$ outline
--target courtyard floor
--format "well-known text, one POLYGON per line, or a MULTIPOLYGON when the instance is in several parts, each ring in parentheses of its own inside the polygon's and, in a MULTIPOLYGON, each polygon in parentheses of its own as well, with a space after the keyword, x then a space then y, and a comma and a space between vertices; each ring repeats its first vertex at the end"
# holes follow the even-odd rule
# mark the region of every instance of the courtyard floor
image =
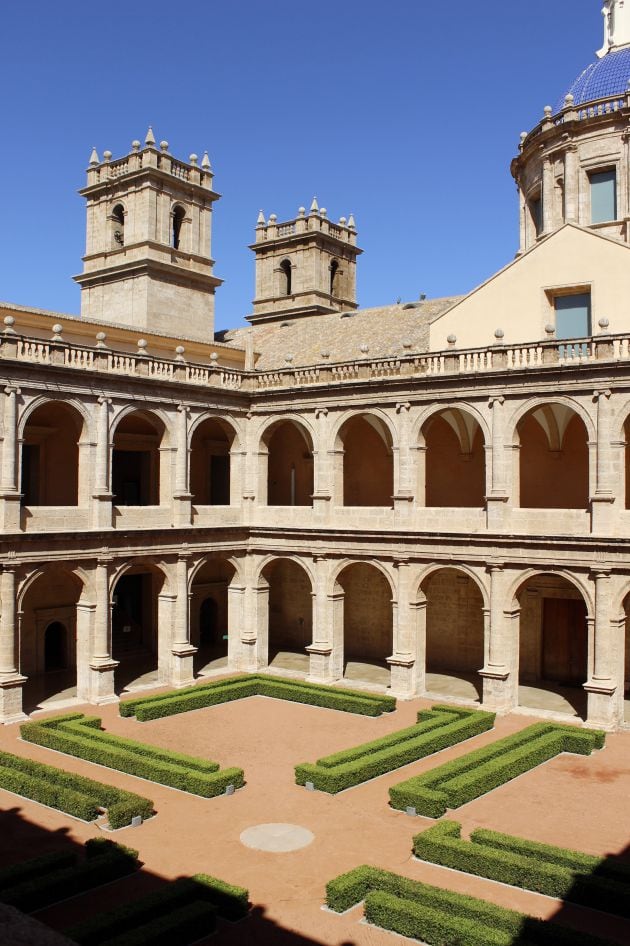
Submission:
MULTIPOLYGON (((105 729, 139 740, 244 768, 247 785, 233 796, 205 800, 21 742, 17 725, 0 730, 0 748, 126 788, 153 799, 158 815, 141 826, 109 835, 138 849, 145 867, 139 874, 42 912, 37 916, 57 929, 145 892, 175 877, 203 871, 248 888, 254 909, 250 918, 236 925, 225 924, 206 942, 231 946, 318 946, 392 946, 409 940, 360 924, 361 907, 341 917, 322 910, 325 881, 362 863, 370 863, 424 881, 468 893, 546 919, 560 913, 567 924, 602 935, 620 944, 630 943, 630 922, 416 861, 411 856, 412 836, 435 823, 388 808, 388 786, 526 727, 534 719, 515 714, 498 719, 494 731, 335 796, 305 790, 294 784, 293 766, 413 724, 418 710, 432 703, 423 699, 399 704, 396 712, 374 719, 259 697, 252 698, 147 723, 120 718, 116 704, 99 709, 105 729), (289 853, 267 853, 244 846, 239 839, 244 830, 265 823, 289 823, 309 830, 315 838, 306 848, 289 853)), ((563 755, 448 815, 463 823, 465 836, 478 825, 600 855, 619 855, 630 859, 630 732, 607 735, 606 748, 590 757, 563 755)), ((7 864, 71 842, 81 843, 100 834, 99 829, 0 790, 0 862, 7 864)))

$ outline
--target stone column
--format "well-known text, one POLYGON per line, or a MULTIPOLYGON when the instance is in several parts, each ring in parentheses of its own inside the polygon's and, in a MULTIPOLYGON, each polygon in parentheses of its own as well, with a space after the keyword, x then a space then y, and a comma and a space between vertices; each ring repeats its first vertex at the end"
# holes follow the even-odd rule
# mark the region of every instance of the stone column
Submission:
POLYGON ((396 404, 396 411, 398 419, 398 451, 394 451, 394 495, 393 499, 395 518, 398 524, 403 525, 407 523, 413 510, 414 491, 412 480, 412 471, 409 435, 409 413, 411 405, 408 401, 396 404))
POLYGON ((415 661, 414 671, 415 683, 414 682, 415 692, 421 695, 426 693, 426 638, 427 616, 427 600, 425 594, 420 591, 417 600, 410 604, 412 615, 412 624, 415 640, 412 640, 412 644, 415 661))
POLYGON ((589 678, 585 686, 588 697, 587 721, 590 725, 611 729, 615 723, 615 702, 613 697, 617 686, 612 674, 612 666, 613 654, 612 650, 613 638, 611 623, 610 567, 599 567, 594 569, 591 576, 595 586, 595 606, 594 623, 589 658, 589 678))
POLYGON ((553 228, 553 210, 554 186, 553 167, 551 157, 545 156, 543 160, 542 185, 543 217, 543 233, 547 234, 551 232, 553 228))
POLYGON ((99 405, 97 421, 94 483, 92 511, 92 520, 94 528, 101 529, 112 529, 112 504, 113 496, 110 483, 110 459, 111 455, 110 432, 110 414, 111 398, 101 397, 97 400, 99 405))
POLYGON ((614 525, 613 519, 616 496, 612 488, 611 472, 612 464, 610 402, 611 391, 607 389, 594 392, 593 399, 597 406, 596 454, 595 471, 595 489, 590 490, 591 495, 592 531, 596 534, 612 534, 614 525))
POLYGON ((92 641, 92 656, 90 662, 90 684, 91 702, 99 704, 116 702, 114 679, 114 672, 119 663, 111 657, 111 605, 109 585, 109 574, 110 558, 102 558, 97 560, 94 580, 96 605, 92 641))
POLYGON ((488 564, 487 569, 490 576, 490 608, 484 611, 485 639, 485 664, 480 672, 483 682, 483 704, 485 708, 497 711, 506 712, 512 709, 516 703, 515 684, 516 675, 515 668, 509 665, 510 653, 508 624, 505 620, 504 611, 505 579, 503 563, 493 562, 488 564))
POLYGON ((188 580, 188 566, 190 553, 183 552, 178 555, 176 567, 176 593, 173 638, 172 642, 171 683, 174 687, 188 686, 194 682, 194 655, 198 650, 190 643, 190 600, 188 580))
POLYGON ((176 453, 175 458, 175 488, 173 494, 173 519, 175 526, 187 526, 191 525, 192 507, 192 498, 189 488, 189 459, 188 436, 188 422, 189 408, 183 404, 179 404, 178 408, 175 438, 176 453))
POLYGON ((245 669, 242 663, 241 635, 244 624, 245 596, 246 586, 235 577, 228 587, 228 669, 233 670, 245 669))
POLYGON ((316 443, 314 443, 314 483, 313 504, 314 516, 317 520, 319 525, 326 524, 329 520, 331 507, 332 491, 333 466, 330 453, 326 449, 328 434, 328 408, 319 408, 315 410, 316 428, 316 443))
POLYGON ((18 482, 18 463, 17 450, 18 446, 17 429, 18 418, 17 401, 21 390, 15 386, 9 385, 4 390, 6 396, 4 403, 4 436, 2 448, 2 461, 0 494, 1 524, 4 532, 14 532, 20 530, 20 505, 21 495, 18 482))
POLYGON ((579 182, 578 149, 576 145, 571 143, 566 147, 564 158, 564 218, 566 223, 579 223, 579 207, 578 203, 579 189, 579 182))
POLYGON ((509 499, 506 487, 504 433, 504 398, 502 395, 488 399, 492 417, 490 463, 486 476, 487 486, 486 494, 487 516, 487 528, 493 531, 503 531, 505 524, 507 505, 509 499))
POLYGON ((266 667, 268 663, 268 614, 269 584, 259 572, 259 557, 251 555, 247 560, 247 575, 244 598, 245 602, 243 620, 241 628, 241 662, 243 671, 255 672, 262 667, 266 667))
POLYGON ((309 674, 308 679, 320 683, 329 683, 334 679, 332 671, 333 636, 333 619, 331 601, 327 593, 329 562, 325 555, 313 555, 313 564, 315 579, 312 595, 313 603, 313 641, 306 649, 310 656, 309 663, 309 674))
POLYGON ((393 655, 386 660, 390 666, 392 694, 398 698, 407 699, 417 696, 415 666, 415 657, 412 647, 412 612, 410 606, 410 570, 408 561, 401 559, 394 563, 397 570, 397 606, 394 613, 395 617, 393 649, 393 655))
POLYGON ((0 623, 0 723, 8 723, 20 721, 27 718, 22 709, 22 692, 26 678, 19 673, 17 656, 18 638, 16 622, 16 567, 4 563, 0 577, 0 602, 1 606, 0 623))
POLYGON ((518 255, 521 255, 528 248, 527 235, 527 209, 525 197, 522 188, 518 182, 517 187, 519 199, 519 216, 520 238, 520 247, 518 255))

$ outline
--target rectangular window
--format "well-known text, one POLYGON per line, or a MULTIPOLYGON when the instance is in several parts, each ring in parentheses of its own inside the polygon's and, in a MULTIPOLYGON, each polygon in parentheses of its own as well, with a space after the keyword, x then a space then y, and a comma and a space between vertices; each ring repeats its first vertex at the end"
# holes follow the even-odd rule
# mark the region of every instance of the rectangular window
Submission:
POLYGON ((591 335, 591 296, 589 292, 554 297, 554 302, 556 318, 556 337, 560 339, 583 338, 591 335))
POLYGON ((616 185, 616 172, 613 168, 602 172, 593 173, 589 176, 591 200, 591 223, 596 224, 616 220, 617 216, 616 185))

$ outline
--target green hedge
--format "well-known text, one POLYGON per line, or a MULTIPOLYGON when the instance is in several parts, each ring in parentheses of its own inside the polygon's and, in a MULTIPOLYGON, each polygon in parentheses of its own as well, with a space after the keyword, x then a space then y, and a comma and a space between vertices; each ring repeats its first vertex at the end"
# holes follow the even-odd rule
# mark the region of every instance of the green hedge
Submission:
POLYGON ((104 946, 155 946, 174 946, 174 944, 191 943, 215 931, 217 908, 211 902, 195 901, 176 909, 167 915, 158 917, 138 928, 105 941, 104 946))
POLYGON ((456 808, 498 787, 563 752, 568 752, 586 755, 603 746, 605 737, 604 732, 548 723, 539 723, 528 727, 521 731, 418 776, 413 777, 390 788, 389 793, 392 807, 399 809, 415 808, 417 814, 435 818, 441 817, 448 808, 456 808))
MULTIPOLYGON (((185 919, 187 909, 200 902, 211 908, 207 913, 208 919, 216 913, 226 918, 234 920, 246 915, 249 907, 247 889, 231 885, 208 875, 198 874, 188 878, 181 878, 166 885, 158 891, 143 898, 111 909, 107 913, 99 914, 66 931, 66 935, 81 946, 114 946, 133 946, 137 943, 166 943, 181 942, 186 936, 177 930, 180 939, 175 939, 175 933, 170 927, 170 920, 178 914, 185 919), (159 938, 163 933, 171 935, 171 940, 159 938)), ((205 933, 198 930, 196 939, 205 933)))
POLYGON ((74 850, 68 851, 55 851, 3 868, 0 872, 0 900, 2 900, 2 891, 18 884, 48 873, 48 872, 76 864, 77 856, 74 850))
POLYGON ((482 829, 473 832, 470 841, 461 840, 461 828, 460 823, 445 821, 414 837, 414 855, 427 861, 593 908, 625 917, 630 917, 630 864, 606 860, 575 851, 555 847, 482 829))
POLYGON ((530 919, 524 915, 469 896, 438 888, 376 868, 363 865, 328 882, 326 904, 331 909, 341 913, 364 900, 366 920, 379 926, 436 946, 553 946, 611 946, 603 940, 553 923, 530 919))
POLYGON ((61 769, 8 753, 0 751, 0 787, 6 790, 65 812, 85 821, 94 821, 102 809, 107 809, 110 826, 115 829, 130 824, 132 817, 139 816, 145 820, 153 815, 153 802, 140 796, 88 778, 66 772, 61 769))
POLYGON ((244 785, 243 769, 229 768, 221 771, 217 762, 188 756, 142 743, 102 731, 100 717, 85 717, 80 712, 21 725, 21 735, 27 741, 159 783, 204 797, 212 797, 222 794, 230 784, 238 788, 244 785))
POLYGON ((436 705, 431 710, 418 712, 418 722, 413 726, 403 729, 381 738, 319 759, 316 764, 304 763, 295 768, 296 783, 302 786, 311 781, 316 789, 330 793, 338 792, 430 755, 491 729, 494 723, 495 714, 480 711, 448 706, 436 705))
POLYGON ((68 866, 59 866, 44 873, 26 878, 12 886, 5 887, 0 893, 0 901, 24 912, 34 912, 61 900, 69 898, 127 875, 138 869, 137 852, 110 841, 97 845, 93 844, 86 850, 87 858, 82 864, 76 862, 68 866))
POLYGON ((370 716, 377 716, 394 710, 397 704, 394 697, 309 683, 304 681, 253 674, 224 679, 182 689, 120 702, 119 711, 121 716, 130 717, 135 715, 139 721, 146 721, 257 695, 265 696, 370 716))

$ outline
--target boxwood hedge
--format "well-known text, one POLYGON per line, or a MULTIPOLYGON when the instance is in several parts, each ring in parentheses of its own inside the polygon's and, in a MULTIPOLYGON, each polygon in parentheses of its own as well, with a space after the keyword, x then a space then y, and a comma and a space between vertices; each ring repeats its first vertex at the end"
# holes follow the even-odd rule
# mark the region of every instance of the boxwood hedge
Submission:
POLYGON ((0 900, 2 900, 2 891, 18 884, 59 869, 76 864, 77 856, 74 850, 68 851, 55 851, 0 869, 0 900))
POLYGON ((461 946, 570 946, 605 946, 605 940, 549 922, 530 919, 524 915, 469 896, 438 888, 376 868, 364 865, 338 877, 328 883, 326 890, 326 904, 332 910, 342 912, 364 900, 366 920, 383 928, 438 946, 454 943, 461 946))
POLYGON ((153 815, 153 802, 148 799, 103 783, 28 759, 5 752, 0 752, 0 788, 60 810, 85 821, 94 821, 102 809, 106 809, 110 826, 115 829, 130 824, 132 818, 139 815, 144 821, 153 815))
POLYGON ((121 716, 129 717, 135 715, 139 721, 146 721, 257 695, 265 696, 369 716, 376 716, 395 710, 396 702, 394 697, 309 683, 305 681, 274 677, 260 674, 252 674, 223 679, 181 689, 124 701, 120 703, 119 711, 121 716))
POLYGON ((537 723, 521 731, 418 776, 413 777, 390 788, 390 804, 397 809, 415 808, 417 814, 435 818, 441 817, 448 808, 456 808, 490 791, 563 752, 587 755, 604 745, 605 734, 600 731, 548 723, 537 723))
POLYGON ((482 829, 473 832, 470 841, 461 840, 461 826, 458 822, 443 821, 414 838, 413 849, 416 856, 433 863, 459 870, 622 916, 630 917, 630 864, 596 857, 582 853, 482 829))
POLYGON ((334 793, 356 785, 456 744, 492 728, 496 714, 456 707, 437 705, 431 709, 419 712, 417 724, 368 743, 321 758, 314 764, 307 763, 298 765, 295 770, 296 784, 303 785, 310 781, 317 790, 334 793))
POLYGON ((136 851, 103 839, 104 843, 86 846, 86 860, 80 863, 76 854, 70 855, 74 863, 60 865, 51 863, 49 869, 44 873, 40 869, 42 858, 36 860, 40 862, 36 871, 9 886, 4 886, 0 894, 0 900, 24 912, 32 912, 132 873, 139 867, 136 851))
POLYGON ((99 914, 66 931, 66 935, 81 946, 134 946, 149 943, 153 946, 187 941, 188 921, 192 916, 197 916, 197 925, 192 925, 197 938, 213 930, 215 913, 233 921, 245 916, 249 909, 248 890, 204 874, 198 874, 188 878, 181 878, 163 887, 158 891, 143 898, 111 909, 107 913, 99 914), (198 903, 209 909, 200 912, 197 908, 198 903), (199 925, 202 920, 205 925, 202 930, 199 925), (172 926, 175 916, 178 921, 172 926))
POLYGON ((224 793, 230 783, 237 788, 244 784, 243 769, 232 767, 221 771, 217 762, 188 756, 142 743, 102 731, 100 717, 87 717, 80 713, 75 713, 21 725, 21 736, 27 741, 175 788, 205 797, 212 797, 224 793))

